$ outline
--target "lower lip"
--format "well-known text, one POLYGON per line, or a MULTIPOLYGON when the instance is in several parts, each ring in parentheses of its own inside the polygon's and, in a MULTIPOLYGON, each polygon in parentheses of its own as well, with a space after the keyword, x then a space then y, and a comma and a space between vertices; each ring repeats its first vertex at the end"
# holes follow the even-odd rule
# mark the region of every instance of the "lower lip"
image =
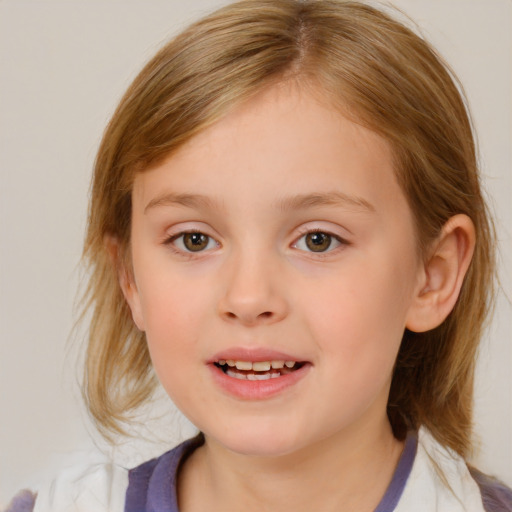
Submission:
POLYGON ((212 373, 214 381, 225 391, 229 394, 235 397, 247 400, 263 400, 279 394, 298 383, 309 371, 311 364, 305 363, 302 367, 290 373, 281 376, 277 378, 257 381, 243 380, 228 376, 223 371, 213 364, 208 365, 212 373))

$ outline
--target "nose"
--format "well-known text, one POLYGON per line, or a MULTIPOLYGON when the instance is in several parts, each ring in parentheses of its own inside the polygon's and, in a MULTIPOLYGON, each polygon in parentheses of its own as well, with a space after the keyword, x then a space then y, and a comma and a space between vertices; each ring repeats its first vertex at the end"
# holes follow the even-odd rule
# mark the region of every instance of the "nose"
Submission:
POLYGON ((288 315, 288 302, 286 298, 286 288, 283 281, 283 273, 277 262, 268 257, 259 257, 255 254, 235 257, 230 262, 226 262, 227 270, 224 274, 223 290, 219 302, 219 314, 227 321, 247 326, 255 326, 263 324, 270 324, 280 321, 288 315))

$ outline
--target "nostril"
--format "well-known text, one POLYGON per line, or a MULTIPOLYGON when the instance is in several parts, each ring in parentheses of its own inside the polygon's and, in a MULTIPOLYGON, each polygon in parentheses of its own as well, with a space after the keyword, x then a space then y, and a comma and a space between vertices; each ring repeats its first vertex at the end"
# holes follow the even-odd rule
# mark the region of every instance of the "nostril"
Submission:
POLYGON ((271 319, 274 317, 274 313, 271 311, 265 311, 254 316, 252 315, 238 314, 232 311, 225 311, 225 317, 231 320, 240 320, 244 322, 251 323, 251 324, 259 321, 263 321, 271 319))
MULTIPOLYGON (((268 311, 266 312, 264 312, 257 315, 257 317, 262 318, 268 318, 274 315, 273 314, 273 313, 268 311)), ((225 314, 230 318, 238 318, 236 317, 240 316, 235 313, 229 311, 225 314)))

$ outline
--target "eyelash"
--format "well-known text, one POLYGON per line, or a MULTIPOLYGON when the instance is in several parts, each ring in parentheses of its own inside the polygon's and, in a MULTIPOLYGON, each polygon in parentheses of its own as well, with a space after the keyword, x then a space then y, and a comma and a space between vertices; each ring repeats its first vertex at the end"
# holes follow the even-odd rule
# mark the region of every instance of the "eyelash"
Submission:
POLYGON ((332 252, 336 252, 343 246, 347 246, 351 244, 345 239, 327 230, 319 228, 314 228, 312 229, 306 229, 300 233, 300 235, 293 244, 292 247, 297 247, 299 241, 308 235, 314 234, 316 233, 326 235, 330 237, 331 241, 326 251, 317 252, 313 251, 304 251, 314 255, 319 258, 325 258, 330 256, 332 252), (339 245, 331 250, 331 248, 333 241, 339 245))
MULTIPOLYGON (((342 246, 347 246, 351 244, 345 239, 326 230, 319 228, 308 229, 301 231, 299 236, 292 245, 292 247, 296 248, 300 240, 309 235, 317 233, 330 237, 331 241, 326 251, 321 251, 317 252, 304 250, 303 252, 307 252, 314 255, 319 258, 323 258, 328 257, 331 253, 336 251, 342 246), (336 242, 338 246, 331 250, 332 241, 336 242)), ((198 230, 192 230, 188 231, 183 231, 170 236, 164 240, 163 244, 169 247, 174 252, 180 255, 192 258, 199 256, 208 250, 190 251, 191 250, 177 248, 174 244, 175 241, 189 234, 192 235, 204 235, 208 240, 208 244, 212 241, 219 245, 214 239, 214 238, 198 230)))
MULTIPOLYGON (((170 236, 164 240, 163 244, 167 246, 175 253, 179 255, 184 256, 190 259, 200 256, 205 250, 197 251, 190 251, 185 249, 181 249, 175 246, 174 242, 179 239, 187 235, 202 235, 208 238, 208 246, 211 240, 215 241, 212 237, 198 230, 190 230, 177 233, 170 236)), ((217 245, 219 243, 215 242, 217 245)))

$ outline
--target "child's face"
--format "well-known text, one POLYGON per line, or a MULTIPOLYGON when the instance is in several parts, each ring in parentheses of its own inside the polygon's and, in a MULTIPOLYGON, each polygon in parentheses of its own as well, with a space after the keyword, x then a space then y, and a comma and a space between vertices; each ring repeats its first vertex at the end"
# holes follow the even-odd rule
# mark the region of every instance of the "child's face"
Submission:
POLYGON ((394 361, 424 273, 416 249, 412 215, 394 175, 389 147, 379 136, 351 122, 295 86, 285 85, 266 91, 190 141, 162 164, 136 177, 133 193, 132 251, 134 282, 124 288, 137 325, 146 332, 154 367, 167 393, 207 438, 237 452, 267 455, 290 453, 326 438, 387 429, 386 404, 394 361), (214 364, 229 359, 245 362, 294 361, 300 369, 253 372, 230 369, 231 377, 222 370, 229 366, 214 364))

